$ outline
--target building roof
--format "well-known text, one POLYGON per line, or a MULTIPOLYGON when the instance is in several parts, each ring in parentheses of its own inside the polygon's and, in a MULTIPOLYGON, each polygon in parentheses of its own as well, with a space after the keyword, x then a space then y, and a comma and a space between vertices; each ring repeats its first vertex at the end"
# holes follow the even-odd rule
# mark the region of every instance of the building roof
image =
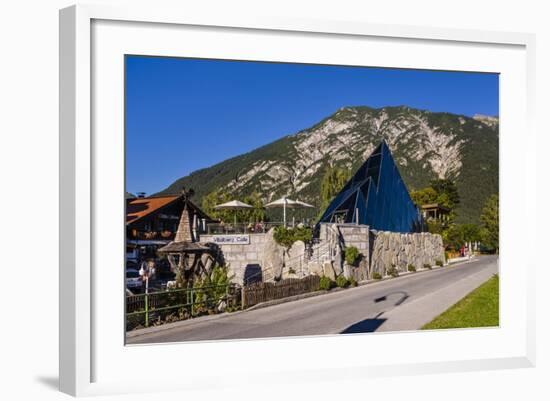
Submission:
MULTIPOLYGON (((128 224, 133 223, 152 213, 181 199, 181 195, 169 195, 167 196, 157 196, 142 198, 134 198, 126 200, 126 223, 128 224)), ((198 216, 211 220, 204 212, 190 201, 188 201, 188 205, 200 215, 198 216)))
POLYGON ((192 228, 192 224, 188 207, 187 202, 184 206, 180 219, 178 227, 174 241, 177 242, 193 242, 194 240, 193 232, 192 228))
POLYGON ((127 200, 126 211, 126 222, 131 223, 136 221, 165 206, 171 203, 176 200, 180 196, 172 196, 153 197, 141 198, 135 198, 127 200))
POLYGON ((158 249, 158 252, 163 253, 191 253, 195 252, 199 253, 211 251, 209 247, 201 243, 188 241, 176 242, 174 241, 158 249))
POLYGON ((425 204, 420 207, 423 209, 439 209, 445 211, 450 211, 450 209, 444 206, 437 203, 434 203, 430 204, 425 204))
POLYGON ((400 232, 417 232, 426 230, 422 215, 412 201, 407 188, 401 177, 400 173, 386 141, 382 141, 331 202, 320 219, 318 223, 331 223, 338 222, 368 225, 371 229, 400 232))

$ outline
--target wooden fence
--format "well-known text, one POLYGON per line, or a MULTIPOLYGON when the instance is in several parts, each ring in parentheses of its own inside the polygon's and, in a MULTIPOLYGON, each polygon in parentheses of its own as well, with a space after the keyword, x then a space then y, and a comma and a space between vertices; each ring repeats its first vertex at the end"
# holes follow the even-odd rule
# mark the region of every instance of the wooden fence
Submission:
POLYGON ((241 300, 243 309, 247 308, 262 302, 278 299, 315 291, 319 289, 320 277, 316 275, 311 275, 300 279, 292 278, 287 279, 277 282, 260 282, 248 285, 243 287, 241 300))
POLYGON ((276 282, 259 282, 239 288, 233 284, 221 286, 212 286, 173 290, 126 296, 126 318, 127 330, 131 330, 137 327, 147 327, 151 324, 161 324, 172 317, 178 320, 190 318, 205 314, 218 313, 218 306, 221 301, 225 302, 226 307, 234 310, 238 308, 245 309, 259 303, 315 291, 319 289, 320 277, 316 275, 311 275, 300 279, 296 278, 291 278, 276 282))

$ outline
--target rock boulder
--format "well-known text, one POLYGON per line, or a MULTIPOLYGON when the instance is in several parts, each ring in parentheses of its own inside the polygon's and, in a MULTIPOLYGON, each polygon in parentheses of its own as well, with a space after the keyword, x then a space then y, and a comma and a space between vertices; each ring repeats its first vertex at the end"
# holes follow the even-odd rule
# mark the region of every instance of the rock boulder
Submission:
POLYGON ((273 236, 274 232, 273 228, 268 231, 266 240, 264 244, 263 257, 261 265, 263 281, 269 281, 278 280, 282 278, 283 262, 285 248, 279 245, 275 240, 273 236))

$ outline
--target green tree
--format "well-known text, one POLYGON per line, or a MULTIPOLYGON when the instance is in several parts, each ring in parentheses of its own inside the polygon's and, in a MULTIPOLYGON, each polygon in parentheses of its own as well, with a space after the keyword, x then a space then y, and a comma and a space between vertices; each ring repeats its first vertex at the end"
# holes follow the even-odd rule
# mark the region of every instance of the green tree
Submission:
POLYGON ((263 201, 260 195, 256 190, 253 193, 243 198, 243 202, 249 204, 254 208, 242 211, 241 218, 240 220, 246 222, 255 222, 264 221, 266 216, 266 212, 263 205, 263 201))
POLYGON ((427 223, 428 228, 428 232, 432 234, 443 234, 445 228, 442 222, 438 220, 428 220, 427 223))
POLYGON ((321 204, 320 209, 322 214, 326 209, 332 200, 340 191, 351 177, 351 172, 349 169, 345 169, 333 166, 328 166, 326 169, 321 182, 321 204))
POLYGON ((443 237, 445 244, 454 248, 454 249, 458 249, 466 243, 471 242, 479 241, 481 238, 481 232, 480 227, 474 224, 452 224, 448 229, 443 232, 443 237))
POLYGON ((223 190, 216 190, 205 196, 202 201, 202 208, 210 217, 228 222, 232 222, 235 218, 235 214, 238 222, 253 222, 264 221, 266 213, 263 206, 263 202, 259 193, 255 191, 251 194, 243 198, 242 202, 246 203, 252 206, 252 209, 234 211, 232 210, 221 210, 215 209, 215 206, 224 203, 228 202, 234 199, 231 194, 223 190))
POLYGON ((234 212, 229 210, 219 210, 215 209, 215 206, 229 201, 231 200, 231 196, 228 192, 221 190, 217 190, 212 192, 205 196, 202 200, 202 208, 206 214, 215 219, 226 221, 233 221, 234 217, 234 212))
POLYGON ((448 220, 441 224, 432 224, 432 227, 429 227, 429 231, 433 233, 442 233, 441 231, 450 226, 455 219, 456 215, 456 209, 460 202, 460 197, 456 185, 453 181, 446 179, 438 179, 430 181, 430 186, 425 188, 411 192, 411 198, 416 205, 419 206, 436 203, 449 209, 449 213, 448 220))
POLYGON ((475 224, 463 224, 462 227, 463 234, 465 242, 473 242, 480 241, 481 239, 481 230, 479 226, 475 224))
POLYGON ((498 194, 492 194, 487 200, 482 210, 480 218, 483 226, 482 239, 482 243, 487 247, 493 249, 498 253, 499 247, 499 198, 498 194))
POLYGON ((289 228, 282 226, 276 226, 273 237, 276 242, 280 245, 288 249, 297 241, 302 241, 307 244, 311 242, 313 235, 312 229, 304 227, 299 227, 289 228))
POLYGON ((460 231, 458 226, 453 224, 449 227, 442 233, 443 241, 446 247, 451 247, 454 249, 458 249, 463 243, 462 235, 460 231))
POLYGON ((438 195, 436 191, 431 187, 428 187, 418 190, 411 191, 410 195, 412 200, 417 206, 421 206, 425 204, 436 203, 438 195))
POLYGON ((436 202, 442 205, 451 209, 455 209, 460 203, 460 198, 456 184, 452 180, 446 179, 438 179, 430 181, 430 186, 437 194, 436 202))

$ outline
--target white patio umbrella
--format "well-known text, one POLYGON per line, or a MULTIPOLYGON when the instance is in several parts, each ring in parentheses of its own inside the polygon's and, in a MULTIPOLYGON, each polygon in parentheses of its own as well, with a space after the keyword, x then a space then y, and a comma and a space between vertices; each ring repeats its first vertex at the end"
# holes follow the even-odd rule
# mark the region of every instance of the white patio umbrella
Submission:
POLYGON ((303 202, 298 200, 296 201, 295 201, 299 206, 301 208, 314 208, 314 206, 305 202, 303 202))
POLYGON ((270 208, 283 207, 283 219, 284 225, 286 228, 286 209, 288 208, 292 209, 303 208, 313 208, 313 206, 303 202, 290 199, 285 196, 272 202, 265 205, 266 208, 270 208))
POLYGON ((282 207, 283 209, 283 219, 284 225, 286 228, 286 209, 289 208, 293 207, 296 203, 295 201, 290 199, 285 196, 281 198, 264 205, 264 207, 269 208, 277 208, 282 207))
POLYGON ((219 210, 234 210, 235 212, 234 219, 235 227, 237 223, 237 215, 236 211, 241 210, 245 210, 253 208, 254 207, 250 205, 237 200, 234 200, 218 205, 215 206, 214 209, 219 210))
MULTIPOLYGON (((305 202, 298 200, 296 200, 296 204, 295 208, 300 208, 304 209, 309 208, 314 208, 314 206, 305 202)), ((293 216, 293 227, 294 225, 294 220, 295 216, 293 216)))

